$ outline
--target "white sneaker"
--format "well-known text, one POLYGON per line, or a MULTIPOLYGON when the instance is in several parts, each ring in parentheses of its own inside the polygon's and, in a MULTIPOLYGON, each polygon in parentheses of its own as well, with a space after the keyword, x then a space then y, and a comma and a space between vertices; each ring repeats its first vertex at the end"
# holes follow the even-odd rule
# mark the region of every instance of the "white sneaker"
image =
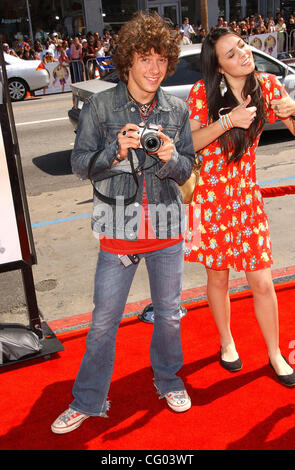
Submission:
POLYGON ((183 412, 187 410, 191 407, 191 400, 186 390, 181 390, 183 391, 173 391, 166 394, 165 396, 168 406, 176 412, 183 412))
POLYGON ((85 419, 87 419, 89 416, 78 412, 70 408, 69 408, 61 414, 54 422, 51 427, 52 433, 62 434, 70 432, 79 427, 85 419))

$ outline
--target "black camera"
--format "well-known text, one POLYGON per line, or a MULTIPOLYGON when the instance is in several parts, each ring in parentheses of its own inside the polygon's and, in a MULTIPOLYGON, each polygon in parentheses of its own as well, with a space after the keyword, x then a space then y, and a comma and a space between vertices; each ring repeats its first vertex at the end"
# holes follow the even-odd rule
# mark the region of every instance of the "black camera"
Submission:
POLYGON ((138 148, 142 148, 146 151, 145 152, 149 154, 153 154, 157 152, 161 146, 162 145, 162 141, 156 132, 160 129, 157 125, 153 124, 148 124, 150 125, 144 126, 139 125, 139 130, 137 131, 140 137, 140 147, 138 148))

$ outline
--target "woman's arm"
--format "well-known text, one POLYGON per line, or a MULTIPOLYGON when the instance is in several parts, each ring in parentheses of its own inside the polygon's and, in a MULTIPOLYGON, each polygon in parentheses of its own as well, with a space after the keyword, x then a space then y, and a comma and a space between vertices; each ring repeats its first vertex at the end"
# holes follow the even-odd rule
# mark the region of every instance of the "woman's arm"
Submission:
MULTIPOLYGON (((222 126, 219 120, 212 123, 205 127, 201 127, 201 122, 200 122, 191 118, 190 123, 192 133, 194 148, 195 151, 202 149, 220 137, 226 131, 222 126)), ((228 113, 231 121, 234 127, 239 127, 244 129, 248 129, 256 115, 257 108, 255 106, 251 106, 247 107, 251 102, 251 98, 252 97, 248 96, 244 103, 236 107, 228 113)))
POLYGON ((218 121, 216 121, 206 127, 201 128, 201 124, 199 121, 191 119, 190 121, 190 125, 192 133, 193 143, 195 152, 204 148, 212 142, 218 138, 225 132, 222 128, 218 121))

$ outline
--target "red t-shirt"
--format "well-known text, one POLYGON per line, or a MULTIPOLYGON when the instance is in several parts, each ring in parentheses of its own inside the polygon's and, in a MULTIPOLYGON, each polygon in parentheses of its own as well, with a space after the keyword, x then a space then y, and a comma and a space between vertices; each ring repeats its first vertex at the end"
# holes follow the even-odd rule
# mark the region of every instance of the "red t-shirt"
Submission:
POLYGON ((183 239, 182 235, 168 239, 157 239, 153 231, 148 207, 148 201, 146 191, 145 183, 144 181, 143 191, 141 222, 138 234, 138 239, 135 241, 129 241, 109 238, 101 235, 100 238, 100 248, 105 251, 117 254, 135 254, 159 250, 178 243, 183 239))

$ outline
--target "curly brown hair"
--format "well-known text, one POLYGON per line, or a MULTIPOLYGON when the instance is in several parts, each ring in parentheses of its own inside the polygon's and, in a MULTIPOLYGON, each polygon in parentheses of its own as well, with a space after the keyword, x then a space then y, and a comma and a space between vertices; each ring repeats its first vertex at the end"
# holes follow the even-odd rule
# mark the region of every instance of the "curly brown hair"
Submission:
POLYGON ((158 54, 168 59, 167 75, 172 75, 175 71, 178 60, 180 49, 177 43, 177 38, 173 36, 170 26, 156 13, 151 13, 147 14, 139 11, 132 19, 123 25, 119 32, 119 38, 117 50, 113 58, 113 63, 117 70, 118 75, 121 81, 127 84, 129 71, 132 66, 134 54, 136 52, 143 55, 149 54, 152 49, 158 54))

